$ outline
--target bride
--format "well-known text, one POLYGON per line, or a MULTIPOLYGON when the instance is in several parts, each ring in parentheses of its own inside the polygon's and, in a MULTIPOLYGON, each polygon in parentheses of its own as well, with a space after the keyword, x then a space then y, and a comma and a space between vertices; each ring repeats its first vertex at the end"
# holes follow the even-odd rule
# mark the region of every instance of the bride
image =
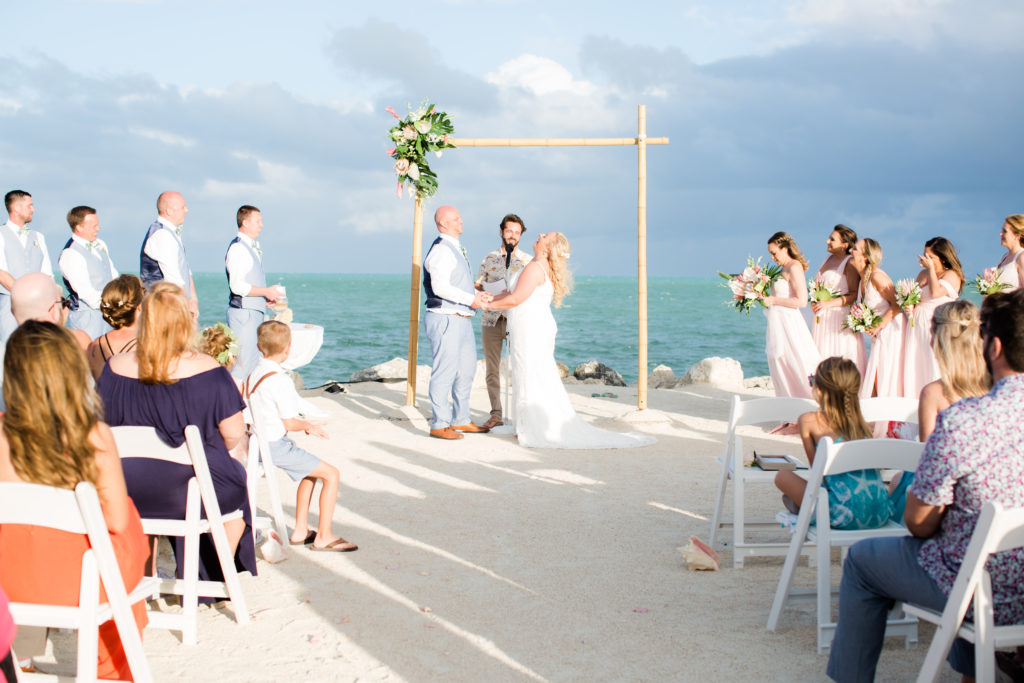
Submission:
POLYGON ((500 310, 507 309, 515 427, 520 445, 529 447, 581 449, 628 448, 654 444, 655 438, 638 434, 612 432, 596 428, 583 421, 573 409, 561 380, 554 357, 554 347, 557 327, 550 308, 552 301, 558 307, 571 289, 571 279, 566 262, 570 249, 568 239, 561 233, 539 234, 533 246, 534 257, 511 286, 513 291, 497 295, 487 308, 500 310))

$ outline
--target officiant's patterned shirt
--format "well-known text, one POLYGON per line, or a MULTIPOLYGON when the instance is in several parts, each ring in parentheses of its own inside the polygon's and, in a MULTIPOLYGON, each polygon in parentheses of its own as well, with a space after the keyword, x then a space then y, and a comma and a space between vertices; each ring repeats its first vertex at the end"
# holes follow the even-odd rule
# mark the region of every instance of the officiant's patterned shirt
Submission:
MULTIPOLYGON (((486 255, 481 265, 476 279, 476 283, 495 282, 506 278, 510 279, 524 268, 532 259, 530 255, 517 247, 513 251, 507 270, 505 264, 505 253, 503 249, 494 250, 486 255)), ((494 326, 498 320, 504 313, 500 311, 484 310, 482 317, 482 324, 486 326, 494 326)))

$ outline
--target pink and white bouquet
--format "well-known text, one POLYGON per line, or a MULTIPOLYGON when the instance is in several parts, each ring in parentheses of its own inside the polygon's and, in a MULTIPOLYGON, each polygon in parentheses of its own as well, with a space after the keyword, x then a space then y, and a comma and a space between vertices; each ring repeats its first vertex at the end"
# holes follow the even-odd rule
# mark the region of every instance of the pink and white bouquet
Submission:
POLYGON ((844 327, 856 333, 873 331, 881 324, 882 317, 870 307, 862 302, 856 302, 850 308, 850 310, 843 323, 844 327))
POLYGON ((981 275, 976 276, 972 284, 975 289, 983 296, 995 293, 1001 291, 1010 287, 1009 283, 1001 282, 999 278, 1002 274, 1002 269, 992 268, 986 268, 981 275))
MULTIPOLYGON (((826 283, 822 274, 817 274, 814 279, 808 281, 808 299, 812 302, 819 302, 826 301, 842 297, 844 295, 835 288, 830 286, 826 283)), ((820 315, 815 315, 815 323, 820 322, 820 315)))
MULTIPOLYGON (((914 279, 900 279, 895 286, 895 296, 897 303, 901 310, 905 311, 909 308, 920 304, 923 292, 921 287, 914 279)), ((911 315, 910 320, 911 327, 914 327, 914 320, 911 315)))
POLYGON ((762 265, 760 257, 756 262, 748 256, 747 266, 740 274, 732 275, 717 271, 720 276, 728 281, 724 286, 729 288, 733 295, 731 300, 727 302, 735 306, 736 310, 748 314, 755 304, 759 304, 763 307, 768 308, 763 299, 770 295, 772 287, 781 275, 783 269, 777 265, 762 265))

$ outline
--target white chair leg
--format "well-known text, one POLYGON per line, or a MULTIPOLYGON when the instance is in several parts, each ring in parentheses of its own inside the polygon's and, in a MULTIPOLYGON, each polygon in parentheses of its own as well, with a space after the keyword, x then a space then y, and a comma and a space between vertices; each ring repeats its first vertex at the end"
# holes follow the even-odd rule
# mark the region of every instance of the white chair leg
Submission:
POLYGON ((718 529, 721 524, 721 514, 726 495, 727 482, 729 478, 730 456, 728 448, 723 458, 719 484, 715 500, 715 504, 709 537, 709 546, 714 548, 718 529))
POLYGON ((975 653, 976 681, 996 681, 994 630, 994 616, 992 596, 991 578, 988 570, 982 571, 981 578, 975 590, 974 601, 975 653))
POLYGON ((817 536, 815 540, 817 561, 816 573, 817 581, 817 650, 819 654, 827 652, 831 644, 831 631, 830 627, 832 623, 831 612, 831 547, 829 540, 827 510, 824 515, 826 527, 822 528, 822 515, 818 513, 818 523, 817 536))
POLYGON ((92 552, 88 552, 83 555, 79 605, 81 610, 77 632, 77 681, 97 681, 98 645, 97 607, 99 600, 99 576, 95 558, 92 552))
POLYGON ((735 448, 732 456, 734 500, 733 501, 733 568, 740 568, 744 567, 744 560, 745 528, 744 524, 745 514, 745 506, 744 502, 745 494, 744 480, 742 470, 737 467, 736 462, 735 448))
POLYGON ((195 645, 197 641, 198 585, 199 552, 200 540, 199 528, 200 522, 200 499, 197 482, 193 478, 188 485, 188 508, 185 513, 189 531, 184 540, 184 550, 183 575, 184 589, 182 593, 182 640, 184 645, 195 645))
MULTIPOLYGON (((264 476, 265 476, 271 503, 271 509, 275 527, 281 538, 282 543, 287 544, 289 537, 279 489, 277 485, 276 473, 265 469, 264 476)), ((254 514, 255 508, 252 508, 254 514)))

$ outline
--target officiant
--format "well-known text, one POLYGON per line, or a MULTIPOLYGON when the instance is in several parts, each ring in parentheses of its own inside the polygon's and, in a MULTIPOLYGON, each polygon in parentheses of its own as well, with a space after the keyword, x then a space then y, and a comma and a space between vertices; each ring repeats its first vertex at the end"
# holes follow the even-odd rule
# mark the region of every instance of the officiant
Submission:
MULTIPOLYGON (((481 263, 475 283, 476 289, 495 295, 507 290, 515 277, 531 259, 530 255, 517 247, 525 228, 523 221, 517 214, 509 213, 499 223, 500 244, 499 248, 487 254, 481 263)), ((503 343, 506 339, 507 321, 504 311, 484 310, 482 316, 481 338, 486 368, 486 382, 490 405, 490 417, 482 427, 490 429, 503 424, 503 414, 500 396, 500 362, 503 343)))

